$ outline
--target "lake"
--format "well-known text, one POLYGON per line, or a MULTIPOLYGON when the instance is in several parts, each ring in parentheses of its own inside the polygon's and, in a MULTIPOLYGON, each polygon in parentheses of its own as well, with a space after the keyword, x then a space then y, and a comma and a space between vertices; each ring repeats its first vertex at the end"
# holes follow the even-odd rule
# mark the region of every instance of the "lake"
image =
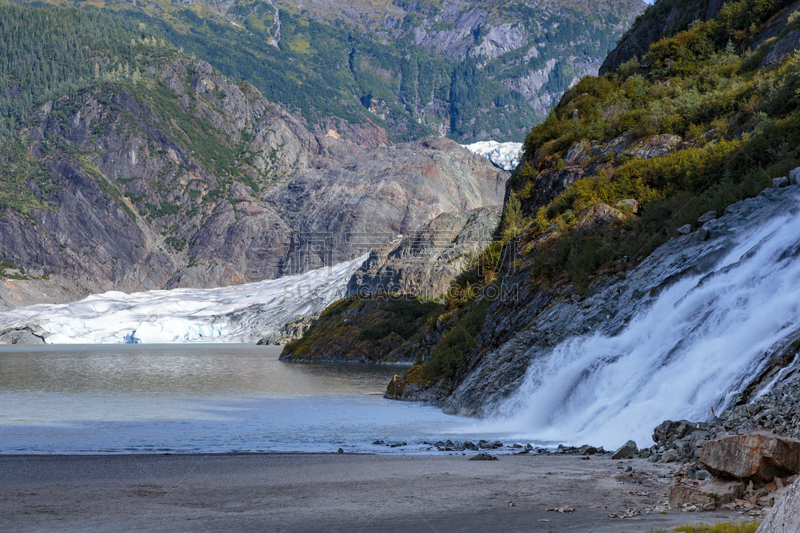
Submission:
POLYGON ((437 451, 425 442, 498 438, 503 435, 483 435, 473 419, 446 415, 434 406, 387 400, 381 397, 393 375, 403 373, 406 367, 369 365, 316 365, 279 362, 281 348, 239 344, 197 344, 141 345, 92 345, 0 346, 0 454, 34 453, 103 454, 130 453, 333 452, 342 447, 346 452, 429 453, 437 451), (405 446, 393 447, 373 444, 375 440, 408 442, 405 446))

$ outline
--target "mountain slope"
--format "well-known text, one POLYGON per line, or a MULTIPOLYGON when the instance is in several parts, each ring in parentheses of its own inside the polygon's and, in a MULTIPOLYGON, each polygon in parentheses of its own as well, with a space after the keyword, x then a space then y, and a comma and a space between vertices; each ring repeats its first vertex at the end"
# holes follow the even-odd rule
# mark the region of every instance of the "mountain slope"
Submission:
POLYGON ((239 0, 222 4, 200 0, 185 5, 160 1, 143 4, 74 1, 70 5, 116 11, 141 22, 187 52, 212 64, 229 78, 251 81, 269 100, 301 113, 314 132, 340 135, 362 145, 376 146, 382 142, 416 139, 426 135, 446 135, 463 143, 482 139, 519 140, 531 125, 543 118, 561 93, 579 78, 596 71, 605 55, 645 5, 637 0, 605 0, 598 4, 560 0, 530 4, 522 1, 414 2, 286 2, 239 0))
POLYGON ((367 149, 344 140, 310 134, 302 120, 266 100, 250 83, 234 84, 206 63, 191 59, 142 28, 117 17, 62 9, 23 8, 3 3, 0 18, 9 30, 4 35, 21 50, 33 50, 27 71, 49 72, 53 92, 28 93, 22 75, 7 66, 3 72, 5 123, 13 132, 2 137, 2 210, 0 214, 0 257, 7 281, 0 295, 8 305, 51 300, 71 300, 88 293, 112 289, 131 291, 177 287, 207 287, 255 281, 304 271, 339 258, 358 257, 387 238, 413 229, 442 213, 500 204, 507 174, 449 140, 423 141, 405 147, 367 149), (64 80, 47 54, 36 54, 36 44, 54 49, 60 47, 75 60, 74 72, 87 74, 64 80), (97 20, 113 29, 110 49, 102 40, 83 54, 97 20), (77 28, 77 35, 16 31, 40 24, 77 28), (356 206, 348 213, 330 213, 314 202, 335 198, 338 203, 356 206), (366 233, 365 244, 349 244, 347 234, 366 233), (342 179, 369 185, 361 188, 342 188, 342 179), (72 84, 68 92, 51 100, 63 83, 72 84), (405 191, 386 200, 387 187, 405 191), (390 175, 375 174, 378 168, 393 168, 390 175), (416 208, 423 201, 429 210, 416 208))

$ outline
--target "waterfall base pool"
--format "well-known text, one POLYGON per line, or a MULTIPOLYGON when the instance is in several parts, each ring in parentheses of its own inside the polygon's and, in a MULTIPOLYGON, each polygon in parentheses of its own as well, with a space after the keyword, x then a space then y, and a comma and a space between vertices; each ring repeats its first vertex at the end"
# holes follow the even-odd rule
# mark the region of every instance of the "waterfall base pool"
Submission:
POLYGON ((389 380, 406 369, 395 366, 285 364, 278 360, 281 348, 230 344, 9 346, 0 348, 0 454, 68 454, 284 452, 334 452, 341 448, 348 452, 409 453, 439 453, 429 443, 447 439, 458 440, 499 439, 508 444, 509 435, 475 432, 475 420, 443 414, 438 407, 387 400, 381 396, 389 380), (372 443, 378 441, 408 444, 394 447, 372 443))

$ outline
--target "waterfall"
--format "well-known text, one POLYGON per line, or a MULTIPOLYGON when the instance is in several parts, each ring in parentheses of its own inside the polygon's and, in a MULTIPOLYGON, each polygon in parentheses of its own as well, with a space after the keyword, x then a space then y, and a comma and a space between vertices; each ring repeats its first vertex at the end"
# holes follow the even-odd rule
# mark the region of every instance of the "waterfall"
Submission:
MULTIPOLYGON (((531 360, 522 384, 515 393, 492 409, 481 429, 523 435, 540 440, 578 445, 586 443, 615 447, 632 438, 641 446, 651 444, 652 429, 666 419, 707 420, 720 411, 759 374, 771 352, 771 348, 800 329, 800 217, 784 212, 756 220, 752 214, 735 234, 724 257, 703 274, 686 277, 661 292, 647 308, 642 310, 616 335, 596 333, 568 338, 531 360)), ((790 198, 793 210, 796 214, 797 198, 790 198)))

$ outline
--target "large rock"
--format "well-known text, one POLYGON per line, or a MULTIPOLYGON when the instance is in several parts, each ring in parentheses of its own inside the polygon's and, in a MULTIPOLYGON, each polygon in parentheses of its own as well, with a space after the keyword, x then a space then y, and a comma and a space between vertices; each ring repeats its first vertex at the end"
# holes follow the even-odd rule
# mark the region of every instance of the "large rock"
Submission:
POLYGON ((631 459, 635 457, 639 450, 635 442, 631 440, 629 440, 612 455, 612 459, 631 459))
POLYGON ((795 533, 800 531, 800 483, 795 482, 778 500, 759 528, 756 533, 795 533))
POLYGON ((728 436, 704 443, 699 460, 709 472, 720 478, 731 478, 758 483, 770 482, 777 476, 787 476, 797 473, 800 463, 800 441, 782 437, 766 432, 756 432, 749 434, 728 436))

